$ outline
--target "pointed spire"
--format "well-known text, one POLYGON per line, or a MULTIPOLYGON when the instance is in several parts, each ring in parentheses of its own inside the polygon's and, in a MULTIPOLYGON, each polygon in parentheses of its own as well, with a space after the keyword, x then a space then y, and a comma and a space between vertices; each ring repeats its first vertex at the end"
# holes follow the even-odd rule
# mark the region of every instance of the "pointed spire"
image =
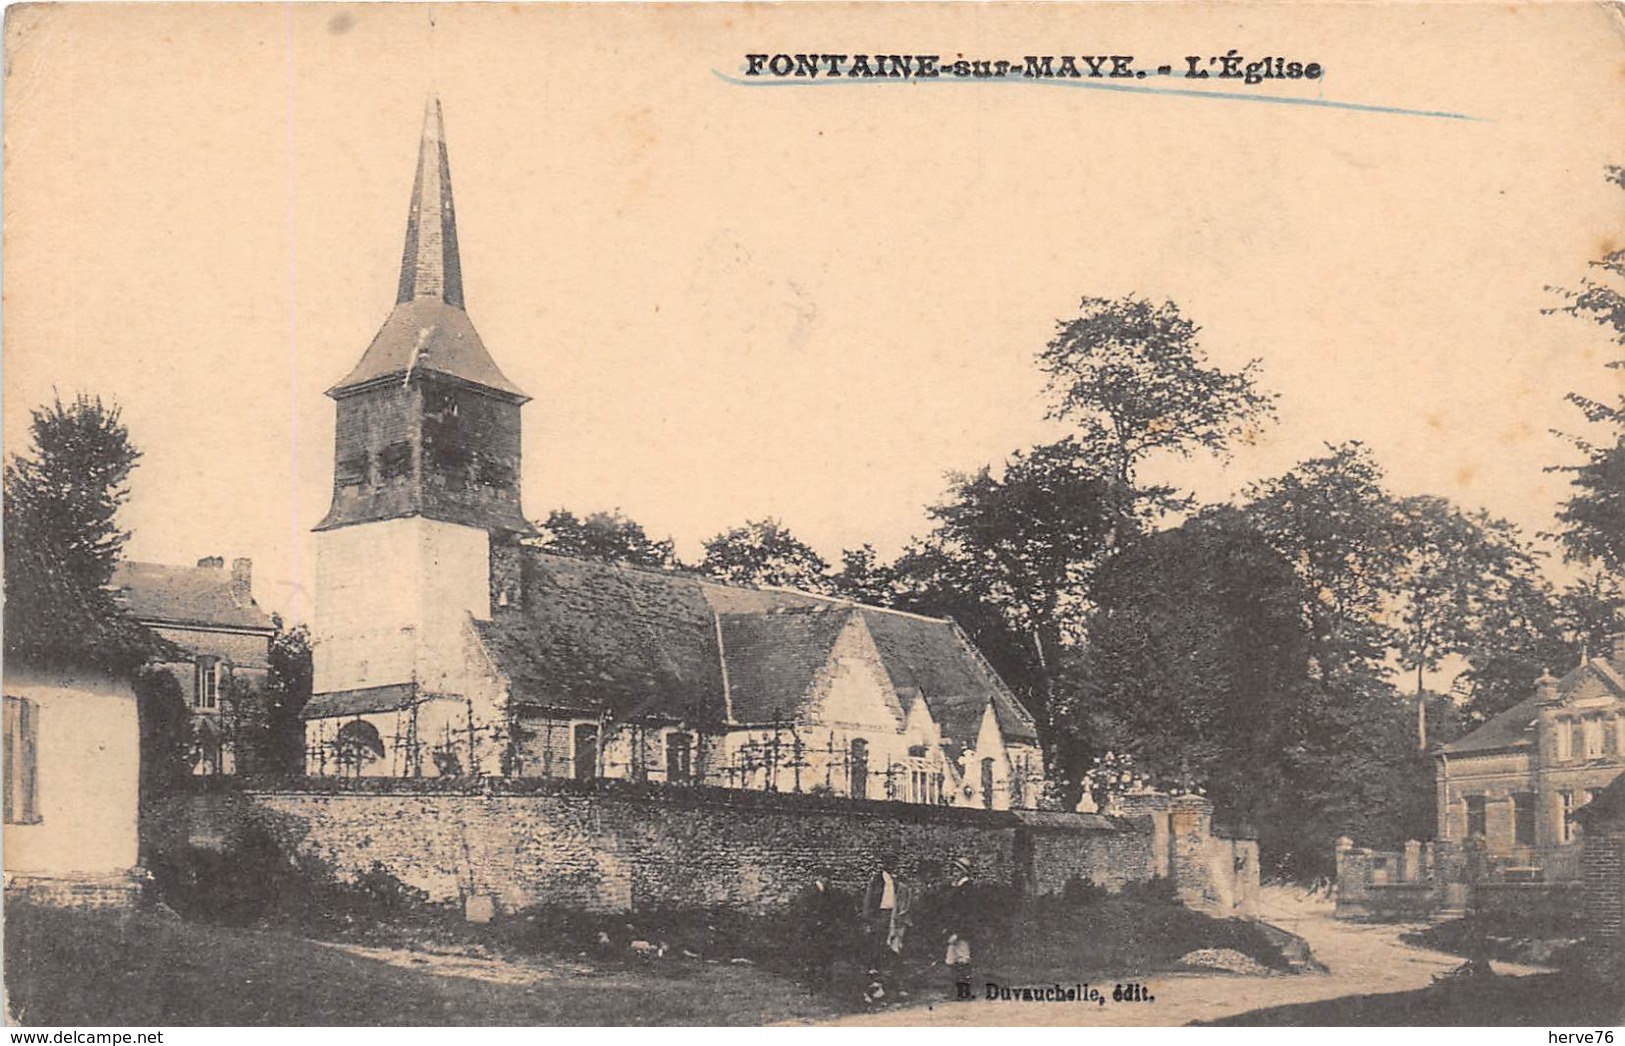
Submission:
POLYGON ((404 304, 420 298, 434 298, 460 309, 464 308, 463 292, 451 186, 442 112, 438 98, 431 95, 426 103, 420 151, 411 200, 397 303, 404 304))

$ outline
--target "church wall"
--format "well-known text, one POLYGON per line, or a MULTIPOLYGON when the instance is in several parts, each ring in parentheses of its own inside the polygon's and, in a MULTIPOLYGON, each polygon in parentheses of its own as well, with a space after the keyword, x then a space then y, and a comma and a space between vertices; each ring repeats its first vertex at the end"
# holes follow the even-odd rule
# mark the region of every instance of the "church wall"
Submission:
POLYGON ((314 636, 314 691, 320 693, 418 681, 435 690, 451 688, 450 676, 465 666, 464 626, 469 615, 489 617, 489 536, 481 530, 411 516, 317 532, 317 603, 314 636))
POLYGON ((1054 892, 1073 876, 1119 885, 1151 876, 1150 833, 1147 819, 1118 820, 1050 813, 1037 837, 1014 814, 801 796, 734 795, 703 789, 631 794, 577 793, 573 784, 554 785, 546 794, 506 794, 496 782, 479 791, 451 792, 400 782, 377 793, 284 790, 185 796, 169 814, 170 837, 216 846, 231 836, 231 824, 253 820, 268 827, 288 848, 318 859, 344 879, 363 873, 376 862, 438 902, 455 902, 472 895, 495 895, 506 910, 548 904, 602 911, 710 907, 759 912, 783 907, 821 871, 845 889, 858 890, 880 857, 894 856, 906 876, 937 876, 957 856, 970 860, 975 878, 1054 892))

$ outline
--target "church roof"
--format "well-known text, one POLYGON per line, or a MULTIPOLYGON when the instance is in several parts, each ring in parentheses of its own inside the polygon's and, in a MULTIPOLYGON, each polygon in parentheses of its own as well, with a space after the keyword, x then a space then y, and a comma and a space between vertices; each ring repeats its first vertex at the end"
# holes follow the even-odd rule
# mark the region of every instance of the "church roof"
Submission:
POLYGON ((273 622, 248 593, 233 589, 231 572, 221 567, 185 566, 125 560, 118 563, 111 581, 117 597, 136 619, 148 624, 195 625, 206 627, 273 631, 273 622))
MULTIPOLYGON (((475 623, 484 645, 509 683, 510 700, 535 708, 703 722, 764 723, 795 718, 818 670, 826 663, 839 632, 856 616, 867 626, 894 687, 920 693, 939 722, 938 708, 975 707, 977 717, 991 700, 1007 739, 1037 741, 1032 719, 951 622, 789 590, 726 586, 698 576, 560 557, 527 548, 523 566, 523 597, 512 605, 494 608, 491 621, 475 623), (728 684, 723 683, 724 652, 728 684)), ((955 738, 980 726, 953 727, 955 738)))
POLYGON ((466 315, 451 184, 442 113, 438 99, 431 98, 427 104, 408 218, 396 305, 358 364, 329 394, 334 396, 396 376, 406 380, 414 373, 435 373, 489 389, 522 402, 529 398, 501 372, 466 315))
POLYGON ((728 694, 734 723, 755 724, 796 721, 812 691, 818 672, 828 663, 837 637, 856 617, 856 608, 836 606, 785 607, 775 612, 722 615, 719 620, 728 670, 728 694))

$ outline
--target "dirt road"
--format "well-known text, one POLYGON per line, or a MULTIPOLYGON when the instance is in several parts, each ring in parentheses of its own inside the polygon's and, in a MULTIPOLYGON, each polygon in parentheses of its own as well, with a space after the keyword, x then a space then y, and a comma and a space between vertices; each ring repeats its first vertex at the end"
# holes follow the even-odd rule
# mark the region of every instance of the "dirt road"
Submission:
MULTIPOLYGON (((1460 957, 1409 947, 1398 940, 1408 926, 1355 924, 1335 921, 1329 901, 1307 898, 1302 891, 1266 887, 1259 903, 1259 918, 1304 937, 1328 972, 1321 974, 1242 976, 1223 974, 1163 974, 1140 979, 1153 999, 1148 1002, 1112 1002, 1112 982, 1092 986, 1105 988, 1105 1005, 1092 1003, 991 1001, 980 998, 965 1002, 918 1006, 841 1018, 836 1024, 912 1026, 916 1025, 1177 1026, 1273 1006, 1330 999, 1350 995, 1407 991, 1427 986, 1434 975, 1462 964, 1460 957)), ((1496 972, 1515 974, 1538 972, 1529 968, 1497 963, 1496 972)))

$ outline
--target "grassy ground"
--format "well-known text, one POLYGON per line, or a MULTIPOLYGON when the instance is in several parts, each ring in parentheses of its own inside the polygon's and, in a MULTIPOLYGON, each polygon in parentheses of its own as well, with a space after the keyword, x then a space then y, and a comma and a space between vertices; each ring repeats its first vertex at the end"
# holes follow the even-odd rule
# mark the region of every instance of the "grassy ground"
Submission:
POLYGON ((115 914, 65 912, 8 905, 4 958, 8 999, 15 1019, 30 1025, 246 1025, 343 1026, 366 1025, 753 1024, 828 1016, 831 1006, 789 982, 754 968, 696 962, 647 968, 562 962, 527 962, 531 982, 445 975, 424 955, 422 969, 410 969, 275 930, 231 928, 187 922, 146 913, 115 914))
POLYGON ((1466 957, 1539 965, 1561 963, 1565 954, 1577 945, 1584 932, 1583 924, 1577 922, 1555 925, 1537 921, 1517 913, 1486 913, 1445 921, 1418 932, 1404 934, 1401 939, 1410 944, 1466 957))
MULTIPOLYGON (((751 1024, 815 1020, 864 1009, 865 964, 855 941, 842 945, 832 976, 803 969, 808 942, 764 924, 720 913, 654 914, 628 925, 622 917, 543 912, 504 916, 491 925, 469 925, 456 913, 414 906, 382 918, 343 918, 237 926, 146 912, 120 914, 69 912, 13 904, 6 911, 5 968, 9 1002, 17 1019, 32 1025, 358 1025, 751 1024), (631 950, 633 939, 666 944, 664 958, 642 958, 631 950)), ((1232 948, 1279 966, 1270 944, 1249 923, 1212 920, 1159 897, 1092 897, 1080 903, 1050 898, 1015 906, 983 928, 975 977, 1009 985, 1090 982, 1180 968, 1178 957, 1197 948, 1232 948)), ((923 931, 913 941, 886 1004, 952 1000, 953 980, 939 964, 939 944, 923 931)))
POLYGON ((1489 976, 1478 979, 1437 983, 1422 990, 1378 995, 1358 995, 1319 1002, 1262 1009, 1207 1023, 1217 1026, 1496 1026, 1538 1026, 1568 1028, 1612 1028, 1625 1020, 1625 1002, 1619 984, 1565 973, 1521 977, 1489 976))

